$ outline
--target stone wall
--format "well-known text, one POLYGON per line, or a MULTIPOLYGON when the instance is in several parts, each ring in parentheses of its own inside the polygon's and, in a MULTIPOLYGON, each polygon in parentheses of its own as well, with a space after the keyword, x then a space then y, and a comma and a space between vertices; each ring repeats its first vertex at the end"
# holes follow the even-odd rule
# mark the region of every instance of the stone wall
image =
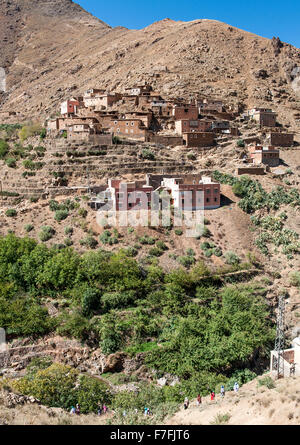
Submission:
POLYGON ((173 147, 182 145, 183 141, 182 137, 178 136, 169 136, 150 134, 148 137, 148 142, 153 142, 155 143, 173 147))
POLYGON ((249 174, 258 175, 264 175, 265 173, 265 168, 263 167, 238 167, 236 170, 236 174, 239 175, 249 174))

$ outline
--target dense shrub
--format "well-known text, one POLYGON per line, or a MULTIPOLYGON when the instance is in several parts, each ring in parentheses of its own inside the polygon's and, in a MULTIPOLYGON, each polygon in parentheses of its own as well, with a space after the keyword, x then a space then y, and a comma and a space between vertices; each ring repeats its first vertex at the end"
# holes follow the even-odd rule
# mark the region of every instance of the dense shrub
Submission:
MULTIPOLYGON (((51 332, 88 342, 96 347, 101 347, 104 354, 128 349, 133 354, 143 351, 145 364, 150 370, 155 369, 158 376, 169 373, 180 378, 180 384, 173 388, 158 392, 163 400, 182 400, 182 394, 192 397, 199 391, 205 393, 208 387, 215 388, 220 384, 224 384, 237 372, 255 365, 267 363, 269 351, 273 344, 275 334, 273 317, 265 300, 266 291, 259 282, 225 285, 220 273, 236 270, 235 265, 211 272, 202 261, 189 265, 189 270, 179 267, 171 272, 166 272, 156 264, 140 264, 135 259, 127 257, 125 249, 115 253, 101 249, 80 254, 70 248, 50 248, 29 238, 20 239, 12 234, 0 238, 0 323, 11 336, 36 336, 51 332), (59 311, 58 317, 49 317, 47 309, 41 305, 45 297, 54 299, 59 311)), ((51 386, 48 391, 52 401, 45 399, 45 403, 53 403, 53 396, 58 407, 72 403, 62 393, 51 386)), ((148 398, 146 388, 139 396, 140 403, 148 398)), ((232 276, 233 283, 245 278, 232 276)), ((190 255, 184 261, 195 261, 194 256, 190 255)), ((45 381, 54 383, 48 374, 45 381)), ((43 391, 40 397, 47 397, 47 391, 43 391)), ((68 397, 73 391, 68 387, 68 397)))
POLYGON ((89 235, 87 237, 81 240, 80 239, 80 244, 87 247, 91 249, 95 249, 97 247, 98 243, 96 239, 93 236, 89 235))
POLYGON ((72 235, 73 233, 73 227, 67 226, 64 231, 65 235, 72 235))
POLYGON ((143 149, 141 155, 142 158, 148 160, 155 160, 155 156, 153 152, 149 149, 143 149))
POLYGON ((239 264, 240 262, 240 258, 233 252, 229 252, 231 251, 224 253, 225 259, 227 264, 234 265, 239 264))
POLYGON ((7 160, 5 161, 8 167, 11 168, 15 168, 16 166, 16 159, 14 158, 7 158, 9 159, 5 159, 7 160))
POLYGON ((5 141, 2 139, 0 139, 0 159, 4 159, 7 154, 9 151, 9 144, 5 141))
POLYGON ((17 211, 14 209, 8 209, 5 213, 6 216, 9 217, 13 217, 17 216, 17 211))
POLYGON ((54 219, 59 222, 66 219, 69 215, 69 214, 68 210, 57 210, 55 213, 54 219))
POLYGON ((13 387, 22 393, 30 395, 40 400, 42 404, 52 407, 60 407, 70 411, 70 406, 75 406, 77 402, 80 404, 81 412, 85 414, 92 412, 96 413, 98 405, 104 403, 109 404, 111 401, 111 395, 106 385, 98 379, 86 376, 80 376, 78 372, 69 366, 57 363, 53 363, 48 367, 44 369, 37 369, 36 372, 27 374, 26 376, 14 382, 13 387))
POLYGON ((26 232, 31 232, 34 228, 35 227, 31 224, 26 224, 24 228, 26 232))
POLYGON ((175 229, 174 231, 176 235, 181 236, 183 233, 182 229, 175 229))
POLYGON ((19 137, 22 142, 28 138, 37 135, 42 135, 44 130, 41 125, 36 123, 37 124, 31 124, 23 126, 19 132, 19 137))
POLYGON ((44 226, 41 228, 41 232, 39 233, 39 237, 41 241, 45 242, 49 240, 54 236, 55 232, 55 230, 50 226, 44 226))

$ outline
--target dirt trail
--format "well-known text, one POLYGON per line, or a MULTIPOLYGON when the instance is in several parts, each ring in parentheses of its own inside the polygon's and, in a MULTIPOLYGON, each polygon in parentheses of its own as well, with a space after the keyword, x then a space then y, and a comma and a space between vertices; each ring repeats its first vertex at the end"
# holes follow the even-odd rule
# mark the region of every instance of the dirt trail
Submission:
POLYGON ((276 425, 281 424, 286 425, 299 424, 300 412, 300 377, 291 377, 275 382, 275 388, 269 389, 265 386, 258 387, 257 383, 257 379, 241 387, 238 393, 231 392, 227 392, 223 401, 218 393, 214 402, 210 402, 210 397, 204 397, 200 406, 196 406, 196 400, 193 400, 187 410, 182 409, 164 423, 171 425, 199 425, 218 424, 217 416, 224 416, 228 413, 229 420, 224 422, 224 424, 233 425, 276 425))

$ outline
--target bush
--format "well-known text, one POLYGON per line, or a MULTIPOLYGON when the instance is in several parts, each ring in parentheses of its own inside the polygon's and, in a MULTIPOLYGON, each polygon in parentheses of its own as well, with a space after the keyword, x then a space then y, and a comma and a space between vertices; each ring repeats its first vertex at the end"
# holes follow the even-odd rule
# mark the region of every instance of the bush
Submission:
POLYGON ((8 167, 11 168, 15 168, 16 166, 16 159, 14 158, 7 158, 9 159, 5 159, 7 160, 5 161, 8 167))
POLYGON ((87 218, 86 217, 88 213, 86 209, 80 208, 78 210, 78 215, 83 218, 87 218))
POLYGON ((189 153, 188 155, 187 153, 187 158, 190 160, 196 160, 196 158, 195 154, 191 153, 189 153))
POLYGON ((245 143, 244 140, 240 139, 237 141, 237 146, 242 148, 245 147, 245 143))
POLYGON ((45 242, 49 240, 54 236, 55 232, 55 230, 50 226, 43 226, 40 233, 39 232, 39 237, 42 242, 45 242))
POLYGON ((9 146, 7 142, 2 139, 0 139, 0 159, 4 159, 7 154, 9 151, 9 146))
POLYGON ((163 250, 158 248, 159 247, 154 247, 149 250, 149 255, 158 257, 162 255, 163 254, 163 250))
POLYGON ((134 247, 127 247, 129 248, 125 249, 125 252, 126 256, 130 257, 134 257, 138 254, 138 250, 134 247))
POLYGON ((195 255, 195 251, 191 248, 189 248, 189 250, 188 248, 186 252, 187 256, 189 256, 194 257, 195 255))
POLYGON ((27 297, 16 297, 12 299, 7 296, 6 297, 2 297, 0 292, 0 326, 5 329, 8 338, 23 337, 31 336, 35 337, 49 333, 53 328, 56 321, 50 318, 47 309, 39 304, 31 298, 27 297))
POLYGON ((295 272, 291 272, 290 275, 290 283, 292 286, 299 287, 300 289, 300 272, 296 271, 295 272))
POLYGON ((222 414, 220 413, 216 415, 212 422, 209 422, 213 425, 218 425, 227 424, 229 421, 231 417, 232 416, 228 413, 222 414))
POLYGON ((144 236, 140 238, 139 239, 140 244, 145 245, 153 245, 155 244, 155 240, 154 238, 147 235, 144 236))
POLYGON ((93 236, 89 235, 87 237, 81 240, 80 239, 80 244, 87 247, 91 249, 95 249, 97 247, 98 243, 96 239, 93 236))
POLYGON ((64 231, 65 235, 72 235, 73 233, 73 227, 67 226, 64 231))
POLYGON ((226 263, 232 265, 236 265, 240 263, 240 259, 234 252, 228 251, 230 252, 226 252, 224 256, 225 256, 226 263))
POLYGON ((119 241, 118 242, 118 237, 114 236, 112 236, 111 232, 108 230, 104 230, 104 231, 99 237, 100 241, 104 244, 113 245, 113 244, 117 244, 119 241))
POLYGON ((182 229, 175 229, 174 231, 176 235, 181 236, 183 233, 182 229))
POLYGON ((276 387, 275 383, 274 382, 270 376, 267 376, 260 379, 258 379, 258 386, 265 386, 269 389, 272 389, 276 387))
POLYGON ((64 243, 67 247, 69 247, 73 245, 73 241, 69 238, 65 238, 64 243))
POLYGON ((177 261, 182 265, 187 268, 191 266, 191 265, 195 263, 195 258, 191 256, 181 256, 177 258, 177 261))
POLYGON ((142 158, 148 160, 155 160, 155 156, 153 152, 151 150, 147 149, 143 149, 141 155, 142 158))
POLYGON ((40 124, 35 123, 37 124, 32 124, 23 126, 21 130, 19 132, 19 137, 22 142, 28 138, 37 135, 41 135, 43 129, 40 124))
POLYGON ((24 228, 26 232, 31 232, 34 228, 35 227, 31 224, 26 224, 24 228))
POLYGON ((13 217, 17 216, 17 211, 14 209, 8 209, 5 213, 6 216, 9 217, 13 217))
POLYGON ((168 250, 168 247, 167 246, 163 241, 159 240, 156 243, 156 245, 159 249, 164 251, 168 250))
POLYGON ((68 210, 57 210, 55 213, 54 219, 59 222, 61 222, 61 221, 66 219, 69 215, 69 214, 68 210))
POLYGON ((30 160, 24 160, 23 163, 24 168, 28 169, 29 170, 34 170, 35 168, 35 163, 30 160))

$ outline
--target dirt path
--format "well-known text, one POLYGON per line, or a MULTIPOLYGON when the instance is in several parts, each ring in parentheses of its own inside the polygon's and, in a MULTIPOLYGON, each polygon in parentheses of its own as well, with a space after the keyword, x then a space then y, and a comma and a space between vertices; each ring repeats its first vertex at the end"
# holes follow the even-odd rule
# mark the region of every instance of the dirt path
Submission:
POLYGON ((299 424, 300 414, 300 377, 292 377, 275 382, 275 388, 269 389, 265 386, 257 387, 257 379, 243 386, 238 393, 231 392, 227 392, 223 401, 218 393, 216 396, 216 400, 211 402, 209 397, 204 397, 200 406, 196 406, 196 400, 193 400, 187 410, 182 409, 171 418, 166 421, 165 424, 176 425, 201 425, 216 424, 220 423, 232 425, 256 425, 299 424))

